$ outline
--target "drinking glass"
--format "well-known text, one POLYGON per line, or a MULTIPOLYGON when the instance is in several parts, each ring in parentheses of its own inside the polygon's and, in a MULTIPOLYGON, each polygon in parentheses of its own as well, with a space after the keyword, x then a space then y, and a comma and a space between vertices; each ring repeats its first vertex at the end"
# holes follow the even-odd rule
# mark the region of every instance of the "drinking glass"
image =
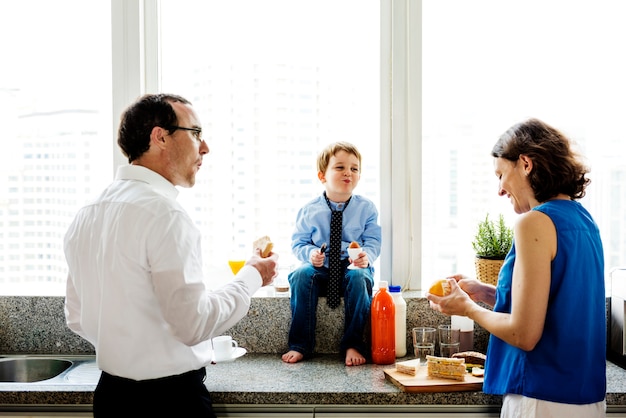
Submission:
POLYGON ((438 328, 439 335, 439 339, 440 357, 452 357, 452 354, 456 353, 460 351, 460 328, 453 327, 450 325, 440 325, 438 328))
POLYGON ((426 356, 428 355, 435 356, 436 329, 431 327, 417 327, 412 329, 414 351, 415 357, 419 359, 421 364, 426 364, 427 361, 426 356))

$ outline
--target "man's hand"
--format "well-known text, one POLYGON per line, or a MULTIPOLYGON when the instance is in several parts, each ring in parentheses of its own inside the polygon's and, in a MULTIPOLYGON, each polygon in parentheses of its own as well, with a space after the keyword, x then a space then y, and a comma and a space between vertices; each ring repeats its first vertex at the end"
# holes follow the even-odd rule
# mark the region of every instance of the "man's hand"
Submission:
POLYGON ((262 258, 261 255, 261 249, 256 248, 254 254, 246 263, 246 265, 250 265, 258 270, 262 278, 263 283, 262 286, 266 286, 272 284, 274 280, 278 275, 278 254, 271 252, 268 257, 262 258))

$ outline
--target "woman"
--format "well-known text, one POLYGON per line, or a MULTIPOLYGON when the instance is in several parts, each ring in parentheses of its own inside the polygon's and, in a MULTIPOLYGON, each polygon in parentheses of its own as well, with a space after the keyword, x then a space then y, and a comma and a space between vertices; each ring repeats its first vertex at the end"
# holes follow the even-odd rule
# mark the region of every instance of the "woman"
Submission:
POLYGON ((603 248, 598 229, 590 214, 577 200, 583 197, 590 180, 585 177, 588 170, 571 147, 569 139, 556 129, 536 119, 531 119, 515 125, 502 135, 493 148, 495 173, 499 180, 499 195, 508 197, 515 212, 520 214, 514 228, 514 243, 500 271, 497 287, 458 274, 450 278, 451 293, 442 297, 426 294, 432 308, 448 315, 464 315, 474 320, 491 334, 488 348, 483 389, 485 393, 504 395, 501 417, 605 417, 606 365, 605 358, 606 332, 603 248), (493 306, 492 310, 483 307, 478 302, 493 306))

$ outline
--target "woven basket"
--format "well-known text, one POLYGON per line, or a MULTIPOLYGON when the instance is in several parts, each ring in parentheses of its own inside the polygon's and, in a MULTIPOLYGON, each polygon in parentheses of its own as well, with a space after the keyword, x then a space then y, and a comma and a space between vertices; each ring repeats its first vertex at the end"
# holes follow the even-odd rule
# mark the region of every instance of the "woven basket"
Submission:
POLYGON ((498 277, 499 272, 503 264, 504 260, 497 260, 487 259, 475 257, 476 278, 482 282, 494 285, 497 285, 498 277))

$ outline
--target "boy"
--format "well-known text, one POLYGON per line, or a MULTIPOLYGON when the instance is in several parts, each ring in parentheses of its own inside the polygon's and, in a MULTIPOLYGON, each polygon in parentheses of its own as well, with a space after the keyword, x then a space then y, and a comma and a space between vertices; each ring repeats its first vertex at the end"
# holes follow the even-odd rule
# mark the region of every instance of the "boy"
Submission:
POLYGON ((340 345, 340 353, 345 355, 345 365, 350 366, 363 365, 369 352, 369 347, 365 340, 365 330, 369 320, 374 271, 372 264, 379 256, 381 245, 381 229, 378 223, 378 212, 373 202, 362 196, 352 194, 360 179, 361 155, 354 145, 344 142, 337 142, 326 147, 320 154, 317 161, 318 177, 326 191, 302 207, 297 215, 295 230, 292 236, 292 249, 295 256, 304 263, 288 276, 292 294, 290 302, 292 314, 291 328, 288 339, 289 351, 281 356, 284 362, 295 363, 312 356, 315 346, 316 311, 319 296, 328 296, 329 305, 333 308, 339 303, 339 295, 344 297, 345 321, 344 333, 340 345), (338 294, 334 297, 331 273, 333 263, 327 255, 333 251, 334 244, 331 238, 331 216, 340 215, 342 219, 337 229, 341 238, 336 251, 339 256, 338 294), (355 260, 348 258, 347 247, 355 241, 363 250, 355 260), (323 251, 322 244, 328 244, 328 251, 323 251), (351 261, 354 267, 348 267, 351 261))

